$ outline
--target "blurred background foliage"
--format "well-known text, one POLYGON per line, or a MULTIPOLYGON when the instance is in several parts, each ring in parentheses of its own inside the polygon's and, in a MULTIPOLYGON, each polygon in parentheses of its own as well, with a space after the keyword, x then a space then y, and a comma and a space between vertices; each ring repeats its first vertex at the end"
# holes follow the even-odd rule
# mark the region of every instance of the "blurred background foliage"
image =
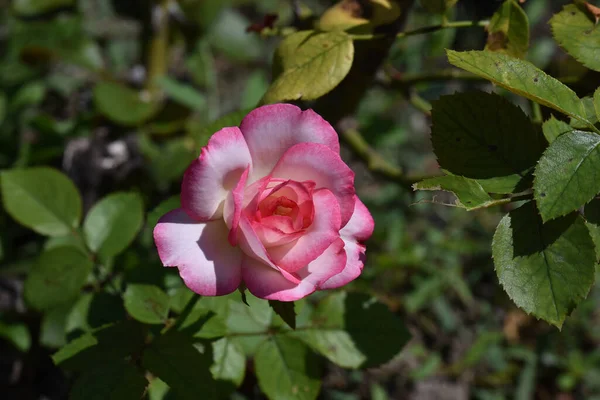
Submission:
MULTIPOLYGON (((277 15, 276 26, 288 26, 294 18, 292 2, 275 0, 189 0, 154 2, 147 0, 0 0, 0 169, 46 165, 64 170, 80 189, 86 211, 103 196, 119 189, 139 192, 147 211, 178 192, 182 173, 214 131, 210 125, 224 115, 235 125, 244 112, 256 106, 270 84, 272 55, 280 39, 246 31, 250 25, 263 23, 265 15, 277 15)), ((560 331, 519 311, 500 288, 491 260, 490 241, 501 211, 472 211, 430 205, 429 197, 375 177, 358 157, 344 148, 343 157, 357 173, 357 191, 374 215, 377 229, 368 244, 368 261, 362 276, 352 286, 375 294, 406 322, 414 338, 398 357, 381 368, 361 371, 344 370, 329 363, 325 369, 321 398, 335 400, 384 399, 519 399, 600 399, 600 289, 597 285, 560 331)), ((398 79, 391 82, 379 76, 361 100, 355 119, 365 140, 390 162, 410 173, 429 174, 438 171, 429 140, 428 102, 442 95, 475 87, 490 91, 491 85, 468 76, 450 74, 443 49, 483 49, 488 36, 483 28, 475 26, 401 38, 393 44, 386 66, 398 79)), ((17 224, 0 208, 0 392, 3 399, 65 399, 71 382, 48 357, 67 341, 73 304, 42 316, 26 309, 23 302, 23 279, 40 250, 54 245, 17 224)), ((531 26, 531 46, 526 59, 572 85, 580 96, 589 95, 600 82, 597 76, 569 58, 552 40, 547 22, 565 1, 527 0, 523 5, 531 26)), ((165 279, 150 234, 160 212, 149 212, 144 230, 132 246, 112 261, 121 266, 130 282, 153 283, 165 279)), ((498 1, 460 0, 450 20, 487 20, 502 3, 498 1)), ((442 18, 416 3, 408 16, 406 30, 438 24, 442 18)), ((248 372, 234 399, 261 399, 252 370, 248 372)), ((300 11, 320 15, 333 1, 306 0, 300 11)), ((530 102, 510 97, 531 114, 530 102)), ((452 197, 441 194, 434 201, 452 203, 452 197)), ((148 398, 161 399, 160 390, 153 390, 148 398)), ((171 279, 174 294, 182 283, 171 279)))

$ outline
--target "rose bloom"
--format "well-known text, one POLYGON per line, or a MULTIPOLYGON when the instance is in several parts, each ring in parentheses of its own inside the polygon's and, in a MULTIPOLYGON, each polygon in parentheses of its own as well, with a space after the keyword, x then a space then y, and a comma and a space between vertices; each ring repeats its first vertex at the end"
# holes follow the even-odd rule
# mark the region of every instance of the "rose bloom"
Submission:
POLYGON ((359 276, 364 266, 365 247, 360 243, 371 236, 375 224, 368 210, 355 194, 353 171, 341 160, 338 136, 329 123, 311 110, 301 111, 298 107, 287 104, 274 104, 255 109, 244 118, 239 127, 227 127, 216 132, 185 172, 181 192, 181 207, 164 215, 154 229, 154 238, 161 261, 166 266, 176 266, 186 285, 196 293, 207 296, 225 295, 237 289, 243 281, 248 290, 257 297, 271 300, 292 301, 303 298, 316 290, 331 289, 345 285, 359 276))

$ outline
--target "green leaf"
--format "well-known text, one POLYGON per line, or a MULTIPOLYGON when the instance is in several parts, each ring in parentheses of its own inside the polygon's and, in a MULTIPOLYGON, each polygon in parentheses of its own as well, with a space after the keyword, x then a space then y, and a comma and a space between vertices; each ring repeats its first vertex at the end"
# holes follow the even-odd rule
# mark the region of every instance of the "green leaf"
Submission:
POLYGON ((502 220, 495 231, 492 247, 492 252, 496 271, 500 282, 511 299, 524 310, 560 328, 566 317, 587 295, 594 281, 595 259, 594 245, 582 218, 575 213, 543 224, 532 201, 507 214, 502 220))
POLYGON ((321 385, 320 367, 318 360, 302 342, 287 336, 274 336, 261 345, 256 354, 254 361, 259 387, 270 400, 285 400, 289 399, 300 400, 309 400, 316 399, 321 385))
POLYGON ((550 21, 554 38, 568 53, 588 68, 598 71, 600 71, 600 31, 594 21, 582 10, 577 5, 569 4, 564 7, 562 11, 554 15, 550 21))
POLYGON ((74 0, 16 0, 12 2, 12 6, 15 13, 24 16, 30 16, 49 12, 55 9, 69 6, 73 6, 75 2, 74 0))
POLYGON ((544 135, 548 142, 551 143, 558 137, 563 134, 571 132, 575 130, 572 126, 565 122, 557 119, 552 115, 548 120, 543 123, 542 127, 544 135))
POLYGON ((160 324, 165 322, 169 311, 169 298, 167 294, 163 292, 160 288, 153 285, 139 284, 129 284, 124 295, 124 302, 126 310, 132 317, 141 322, 151 324, 160 324))
MULTIPOLYGON (((594 125, 598 123, 598 117, 597 117, 594 105, 594 101, 592 97, 586 96, 581 99, 582 104, 583 104, 586 115, 587 121, 594 125)), ((577 129, 581 129, 586 130, 591 127, 586 123, 574 118, 571 118, 569 123, 573 127, 577 129)))
POLYGON ((0 338, 6 339, 14 345, 18 349, 25 354, 28 351, 31 345, 31 336, 28 328, 25 324, 21 323, 6 323, 0 320, 0 338))
POLYGON ((206 108, 207 101, 205 96, 194 88, 192 86, 181 83, 167 76, 162 76, 155 80, 156 84, 170 97, 177 102, 191 109, 201 111, 206 108))
POLYGON ((280 316, 283 320, 290 328, 295 329, 296 327, 296 314, 294 308, 294 302, 282 302, 274 300, 269 300, 269 306, 274 310, 276 314, 280 316))
POLYGON ((497 205, 500 201, 492 199, 489 195, 477 181, 460 176, 449 175, 426 179, 413 185, 413 190, 443 190, 451 192, 457 196, 456 206, 470 210, 475 210, 481 208, 497 205))
POLYGON ((125 193, 113 193, 101 200, 92 207, 85 219, 83 226, 86 242, 91 250, 95 253, 99 254, 104 259, 116 256, 128 247, 134 239, 142 226, 144 214, 143 204, 138 194, 134 193, 125 193))
POLYGON ((135 321, 130 320, 104 326, 91 332, 82 335, 67 344, 52 356, 54 363, 66 369, 74 371, 81 371, 94 368, 98 365, 111 362, 115 362, 139 353, 145 344, 146 332, 145 327, 135 321))
POLYGON ((525 55, 529 46, 529 23, 527 15, 519 4, 514 0, 506 0, 493 15, 487 28, 489 34, 485 50, 505 53, 514 57, 523 58, 525 55))
POLYGON ((273 103, 291 100, 311 100, 319 98, 333 89, 345 78, 351 68, 354 54, 353 43, 349 35, 341 31, 335 31, 319 33, 314 31, 301 31, 289 35, 282 41, 275 54, 274 66, 276 79, 269 88, 262 100, 263 104, 273 103))
POLYGON ((442 97, 433 103, 432 116, 432 143, 440 166, 453 174, 479 180, 482 187, 489 193, 509 193, 521 190, 522 183, 526 179, 545 148, 546 142, 540 132, 533 125, 529 119, 520 109, 501 96, 482 92, 467 92, 442 97))
POLYGON ((597 119, 600 120, 600 86, 594 93, 593 100, 594 110, 596 114, 597 119))
POLYGON ((243 351, 235 341, 233 341, 229 338, 225 337, 212 343, 213 351, 214 363, 211 367, 210 370, 214 379, 218 380, 229 381, 233 383, 235 387, 239 387, 244 379, 246 367, 246 359, 243 351))
POLYGON ((181 398, 193 400, 202 399, 216 399, 216 386, 209 369, 212 362, 212 356, 206 353, 202 354, 198 351, 185 335, 174 332, 170 332, 165 335, 159 337, 145 350, 142 359, 142 365, 169 385, 181 398))
POLYGON ((350 368, 366 368, 378 366, 388 361, 398 353, 410 338, 410 334, 402 323, 387 307, 368 295, 353 293, 340 292, 331 295, 320 302, 312 318, 312 324, 304 326, 291 334, 306 343, 313 349, 341 367, 350 368))
POLYGON ((93 263, 86 254, 73 247, 59 247, 42 253, 36 264, 27 277, 24 288, 24 294, 27 301, 33 308, 40 310, 47 310, 72 300, 78 295, 93 267, 93 263))
POLYGON ((548 75, 529 62, 511 57, 504 54, 485 51, 475 51, 459 52, 451 50, 447 50, 448 61, 452 64, 491 81, 499 86, 517 94, 559 111, 565 114, 584 122, 589 123, 586 119, 586 113, 583 105, 576 93, 556 79, 548 75))
POLYGON ((100 82, 93 88, 94 100, 99 111, 108 118, 116 123, 129 126, 134 126, 139 125, 151 118, 158 110, 158 105, 150 99, 145 97, 142 93, 120 84, 111 82, 100 82))
POLYGON ((69 399, 74 400, 123 400, 140 399, 143 395, 148 382, 142 373, 134 366, 124 361, 100 365, 83 373, 75 382, 71 391, 69 399))
POLYGON ((21 224, 43 235, 58 236, 69 234, 78 227, 82 211, 82 201, 77 189, 70 179, 57 170, 45 167, 37 167, 33 168, 8 170, 0 173, 0 186, 2 190, 2 198, 6 211, 21 224))
POLYGON ((535 171, 535 177, 533 186, 535 199, 542 217, 546 221, 564 215, 580 207, 589 201, 600 192, 600 135, 581 131, 574 131, 559 136, 548 148, 540 159, 535 171))
POLYGON ((586 221, 586 224, 590 232, 590 234, 595 245, 596 253, 596 259, 600 260, 600 198, 595 198, 589 203, 585 206, 584 213, 586 221))

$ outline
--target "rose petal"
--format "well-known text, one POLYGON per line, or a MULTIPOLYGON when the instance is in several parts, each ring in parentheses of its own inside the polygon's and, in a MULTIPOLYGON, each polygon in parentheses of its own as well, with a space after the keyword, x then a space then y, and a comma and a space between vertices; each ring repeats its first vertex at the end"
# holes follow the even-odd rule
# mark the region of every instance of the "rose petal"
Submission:
POLYGON ((241 249, 246 255, 259 261, 277 270, 277 266, 272 261, 264 246, 248 218, 243 212, 240 219, 238 234, 238 242, 241 249))
POLYGON ((334 289, 345 285, 358 277, 364 268, 366 247, 356 241, 362 241, 367 239, 372 235, 374 227, 374 222, 372 217, 365 205, 355 195, 355 207, 353 215, 344 228, 341 229, 340 234, 345 243, 345 249, 347 257, 347 264, 342 272, 334 276, 321 285, 319 289, 334 289))
POLYGON ((341 287, 347 284, 360 276, 364 267, 365 257, 365 253, 366 247, 354 241, 344 240, 345 244, 345 250, 347 261, 343 270, 339 273, 333 276, 319 286, 319 289, 333 289, 341 287))
POLYGON ((311 143, 303 143, 295 145, 286 151, 272 171, 272 177, 300 181, 310 180, 316 184, 316 189, 327 188, 333 193, 339 203, 343 227, 349 221, 354 209, 354 173, 343 161, 340 156, 332 151, 326 145, 311 143))
POLYGON ((250 257, 244 257, 242 264, 242 273, 245 284, 251 293, 257 297, 271 300, 288 301, 298 300, 314 292, 319 285, 331 277, 341 272, 346 264, 346 254, 343 248, 343 240, 337 239, 317 259, 295 274, 301 279, 299 283, 294 283, 284 277, 282 273, 269 267, 250 257))
POLYGON ((249 181, 253 182, 262 177, 268 175, 277 162, 287 149, 298 143, 306 142, 323 144, 329 147, 334 153, 339 154, 339 139, 335 131, 330 124, 312 110, 303 111, 299 108, 290 104, 274 104, 260 107, 252 111, 241 121, 240 128, 248 145, 253 162, 253 168, 249 181))
POLYGON ((179 272, 185 283, 190 289, 199 294, 209 296, 225 295, 232 292, 238 288, 241 282, 241 272, 242 252, 237 248, 231 247, 227 241, 228 230, 223 221, 198 222, 190 218, 183 209, 177 209, 164 215, 154 229, 154 238, 163 266, 179 266, 179 272))
POLYGON ((245 188, 249 172, 249 168, 247 168, 240 178, 235 188, 228 194, 223 207, 223 214, 226 224, 230 229, 228 237, 229 243, 233 246, 237 246, 237 234, 239 222, 244 203, 245 188))
POLYGON ((223 203, 228 193, 235 187, 243 173, 247 168, 252 166, 252 161, 248 148, 240 130, 236 127, 222 129, 214 134, 210 139, 206 147, 202 148, 200 157, 193 161, 184 174, 181 192, 181 200, 182 208, 192 217, 200 221, 213 220, 222 216, 223 203))
POLYGON ((314 217, 313 222, 295 242, 280 246, 270 247, 268 251, 271 260, 278 266, 290 272, 294 272, 304 267, 323 253, 339 236, 339 232, 341 224, 340 212, 338 202, 332 193, 326 189, 321 189, 314 192, 313 196, 314 212, 314 217))
POLYGON ((355 204, 352 216, 346 225, 341 229, 340 234, 343 238, 352 238, 361 241, 367 240, 372 235, 374 228, 374 221, 370 213, 367 208, 357 196, 354 196, 354 200, 355 204))

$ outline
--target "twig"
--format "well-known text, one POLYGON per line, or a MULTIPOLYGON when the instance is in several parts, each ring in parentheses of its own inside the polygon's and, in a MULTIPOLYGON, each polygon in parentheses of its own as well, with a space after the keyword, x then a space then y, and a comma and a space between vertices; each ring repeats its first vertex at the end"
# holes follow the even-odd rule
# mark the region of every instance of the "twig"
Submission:
POLYGON ((341 131, 340 138, 347 144, 354 154, 364 161, 370 171, 388 180, 396 183, 408 190, 412 191, 412 185, 424 179, 432 177, 437 175, 416 175, 406 176, 400 168, 390 163, 380 154, 368 144, 359 131, 352 129, 346 129, 341 131))

